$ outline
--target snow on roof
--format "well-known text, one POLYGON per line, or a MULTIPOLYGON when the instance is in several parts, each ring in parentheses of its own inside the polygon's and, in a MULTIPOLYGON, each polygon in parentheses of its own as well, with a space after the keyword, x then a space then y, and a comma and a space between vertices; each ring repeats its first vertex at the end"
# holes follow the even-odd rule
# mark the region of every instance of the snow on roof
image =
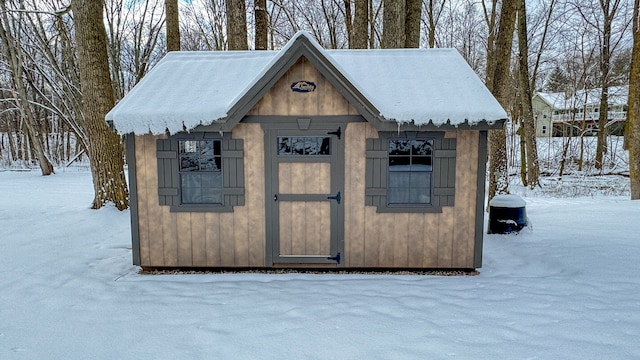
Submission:
POLYGON ((472 124, 485 120, 490 121, 506 119, 507 114, 471 68, 455 49, 387 49, 383 50, 334 50, 326 51, 344 71, 345 74, 371 103, 375 105, 385 119, 401 122, 413 122, 417 124, 425 124, 430 121, 437 125, 445 124, 448 120, 451 124, 460 124, 466 121, 472 124))
MULTIPOLYGON (((593 88, 595 89, 581 90, 576 92, 575 97, 575 101, 576 107, 581 107, 587 105, 598 105, 600 102, 602 88, 593 88)), ((628 85, 626 86, 612 86, 608 88, 608 105, 625 105, 628 101, 628 85)))
MULTIPOLYGON (((566 110, 588 106, 599 105, 602 89, 603 88, 592 88, 594 89, 579 90, 572 96, 566 98, 564 93, 537 93, 536 95, 546 102, 550 106, 554 109, 559 110, 566 110)), ((608 103, 610 106, 627 104, 628 100, 628 85, 623 86, 613 86, 608 88, 608 103)))
POLYGON ((290 53, 289 49, 297 38, 304 37, 352 84, 379 112, 384 119, 401 123, 410 122, 420 125, 431 123, 438 125, 448 123, 455 126, 466 123, 473 125, 481 121, 493 122, 507 118, 506 113, 473 71, 455 49, 328 50, 322 49, 308 32, 298 32, 281 51, 170 52, 106 115, 106 119, 112 121, 119 133, 164 133, 167 129, 172 133, 212 123, 227 117, 230 109, 262 78, 269 75, 269 71, 277 60, 290 53))
POLYGON ((538 92, 536 95, 544 101, 550 106, 555 109, 569 109, 571 100, 566 98, 565 92, 551 93, 546 93, 538 92))

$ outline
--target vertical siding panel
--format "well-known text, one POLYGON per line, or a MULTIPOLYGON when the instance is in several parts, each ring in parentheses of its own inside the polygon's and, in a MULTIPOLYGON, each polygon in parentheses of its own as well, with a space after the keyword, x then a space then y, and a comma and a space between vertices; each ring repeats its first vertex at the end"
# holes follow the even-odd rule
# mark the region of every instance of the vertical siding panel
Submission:
MULTIPOLYGON (((155 152, 155 138, 148 135, 135 137, 135 152, 136 176, 138 195, 137 193, 138 209, 138 218, 141 264, 143 266, 150 266, 149 220, 148 212, 149 202, 154 201, 157 197, 152 196, 150 201, 149 185, 150 180, 149 175, 148 161, 156 161, 146 155, 151 152, 155 152), (153 148, 150 150, 146 149, 149 147, 153 148)), ((157 190, 153 193, 157 194, 157 190)))
POLYGON ((198 213, 192 213, 191 216, 192 244, 192 265, 198 267, 203 267, 207 265, 207 254, 205 213, 202 212, 198 213))
POLYGON ((248 215, 245 207, 236 207, 234 210, 234 224, 235 266, 249 266, 249 230, 248 215))
POLYGON ((378 231, 381 225, 381 219, 376 212, 376 207, 372 206, 365 206, 365 222, 364 231, 365 245, 364 243, 365 250, 364 261, 366 267, 376 267, 380 265, 380 259, 381 235, 380 231, 378 231))
POLYGON ((426 268, 436 268, 438 265, 438 253, 439 235, 438 231, 440 214, 425 214, 424 218, 423 233, 424 242, 423 245, 423 251, 422 266, 426 268))
POLYGON ((474 268, 475 240, 476 230, 475 226, 477 202, 478 183, 477 176, 479 175, 484 177, 484 174, 478 174, 478 158, 479 154, 477 150, 479 145, 479 131, 470 131, 468 136, 470 164, 468 168, 470 172, 469 195, 469 204, 466 210, 465 225, 465 240, 467 244, 466 248, 467 250, 465 258, 465 267, 474 268))
POLYGON ((264 132, 259 124, 238 124, 234 130, 234 136, 244 139, 245 185, 245 206, 236 208, 239 211, 245 211, 248 223, 251 229, 248 233, 248 266, 264 266, 265 262, 265 244, 266 240, 265 227, 265 187, 264 176, 265 172, 264 165, 264 132))
POLYGON ((409 231, 412 226, 409 221, 409 213, 399 213, 397 214, 392 214, 393 222, 392 229, 393 227, 393 232, 390 236, 392 241, 393 253, 393 266, 398 267, 406 267, 408 264, 409 231))
POLYGON ((160 211, 159 218, 161 222, 162 226, 155 226, 161 231, 157 238, 162 242, 162 248, 163 266, 178 266, 178 253, 177 230, 177 223, 175 213, 170 213, 168 206, 163 206, 159 209, 160 211))
POLYGON ((147 199, 148 219, 148 236, 150 256, 150 266, 166 266, 164 258, 164 249, 163 232, 164 226, 158 226, 158 219, 162 219, 162 209, 167 207, 160 207, 158 200, 158 189, 157 166, 155 151, 155 140, 152 135, 145 135, 149 141, 154 143, 154 145, 146 146, 146 152, 145 171, 148 177, 146 182, 148 195, 147 199))
POLYGON ((207 266, 217 267, 222 265, 221 259, 220 240, 221 235, 220 232, 220 213, 206 213, 204 221, 205 221, 206 252, 207 266))
POLYGON ((233 213, 220 213, 220 246, 221 266, 235 266, 235 241, 234 226, 235 226, 233 213))
MULTIPOLYGON (((382 240, 380 232, 378 230, 382 226, 380 214, 377 214, 375 206, 365 206, 365 220, 364 228, 365 250, 365 266, 370 267, 376 267, 381 266, 380 259, 380 249, 382 240)), ((372 126, 365 122, 364 126, 365 134, 365 138, 378 138, 377 131, 372 126)))
POLYGON ((473 249, 469 249, 469 241, 474 238, 470 231, 470 224, 475 224, 474 219, 470 216, 469 209, 475 209, 475 193, 476 173, 474 163, 471 159, 478 154, 470 145, 473 140, 471 131, 458 131, 458 141, 457 146, 458 162, 459 166, 456 170, 456 188, 454 214, 454 239, 452 259, 452 267, 462 268, 471 266, 467 261, 470 250, 473 254, 473 249))
POLYGON ((365 266, 365 240, 364 236, 365 228, 365 200, 364 195, 365 189, 365 144, 366 140, 365 131, 366 123, 349 123, 346 128, 345 133, 345 216, 345 266, 354 267, 358 267, 365 266))
POLYGON ((394 230, 394 224, 395 220, 393 214, 384 213, 386 214, 377 214, 381 221, 377 223, 379 225, 371 230, 378 231, 380 235, 379 244, 379 266, 384 267, 392 267, 394 264, 394 247, 395 237, 393 232, 394 230))
POLYGON ((448 268, 452 266, 453 226, 454 219, 453 218, 453 207, 443 207, 441 216, 439 220, 438 229, 438 267, 448 268))
POLYGON ((409 214, 408 239, 408 245, 407 249, 408 253, 407 260, 407 266, 412 267, 422 267, 423 249, 425 240, 424 235, 424 224, 425 214, 409 214))
POLYGON ((192 228, 191 213, 188 212, 184 213, 170 213, 169 215, 176 218, 176 230, 177 252, 177 262, 178 266, 184 266, 188 267, 193 265, 192 249, 192 228))

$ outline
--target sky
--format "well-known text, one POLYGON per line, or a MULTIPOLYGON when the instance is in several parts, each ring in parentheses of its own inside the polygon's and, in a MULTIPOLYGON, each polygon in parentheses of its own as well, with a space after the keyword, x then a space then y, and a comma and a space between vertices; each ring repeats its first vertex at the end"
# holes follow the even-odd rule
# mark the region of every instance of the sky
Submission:
MULTIPOLYGON (((38 171, 0 171, 0 359, 327 359, 640 359, 640 280, 637 275, 640 253, 640 202, 605 191, 584 196, 558 190, 558 183, 533 191, 516 188, 512 191, 522 194, 531 226, 516 235, 485 235, 483 266, 477 276, 446 276, 386 274, 271 274, 249 273, 143 275, 131 262, 129 211, 120 212, 111 206, 91 211, 92 187, 89 169, 71 167, 44 178, 38 171)), ((602 187, 628 186, 628 178, 612 176, 601 179, 602 187)))

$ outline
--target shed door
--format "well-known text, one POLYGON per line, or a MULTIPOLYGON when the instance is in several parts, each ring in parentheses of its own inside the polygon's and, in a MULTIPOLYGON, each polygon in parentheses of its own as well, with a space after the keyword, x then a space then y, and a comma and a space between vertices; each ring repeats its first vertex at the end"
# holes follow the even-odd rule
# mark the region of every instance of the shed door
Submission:
POLYGON ((267 199, 271 204, 267 206, 267 229, 270 239, 267 251, 272 257, 270 264, 332 264, 340 266, 343 244, 341 237, 343 230, 343 219, 344 147, 341 135, 343 127, 334 127, 320 130, 268 130, 267 143, 272 147, 267 171, 270 179, 270 193, 267 199))

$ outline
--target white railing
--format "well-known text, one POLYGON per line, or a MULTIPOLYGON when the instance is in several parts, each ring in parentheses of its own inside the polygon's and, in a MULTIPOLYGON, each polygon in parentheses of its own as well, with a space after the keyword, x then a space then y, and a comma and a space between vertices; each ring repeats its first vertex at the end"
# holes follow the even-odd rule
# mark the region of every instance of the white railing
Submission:
MULTIPOLYGON (((556 114, 552 115, 552 122, 567 122, 572 120, 577 121, 584 121, 582 120, 591 121, 597 121, 599 117, 599 112, 588 112, 585 117, 582 113, 570 114, 571 113, 560 114, 556 114)), ((627 113, 624 111, 619 111, 617 112, 608 112, 608 121, 616 120, 617 121, 622 121, 626 120, 627 113)))

